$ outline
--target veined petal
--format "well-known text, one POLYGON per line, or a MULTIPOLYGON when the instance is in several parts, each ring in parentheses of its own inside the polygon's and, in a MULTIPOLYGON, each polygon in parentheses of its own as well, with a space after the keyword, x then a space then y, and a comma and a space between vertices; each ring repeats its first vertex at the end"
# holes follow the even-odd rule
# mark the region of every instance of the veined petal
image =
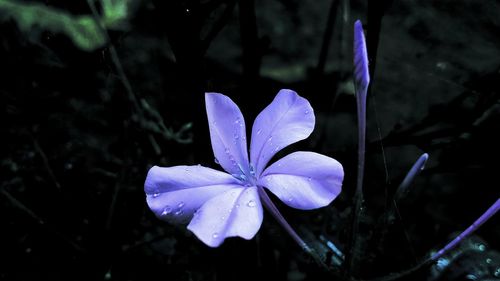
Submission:
POLYGON ((295 91, 283 89, 277 95, 271 104, 264 109, 257 117, 253 125, 250 150, 250 155, 251 163, 255 169, 255 173, 258 177, 271 158, 281 149, 291 144, 304 139, 310 135, 314 128, 315 120, 313 109, 307 100, 301 97, 295 91))
POLYGON ((235 175, 245 174, 247 176, 249 175, 248 158, 245 123, 244 119, 240 110, 236 104, 228 97, 224 95, 216 93, 206 93, 205 98, 212 148, 215 156, 220 165, 229 173, 235 175))
POLYGON ((291 207, 299 209, 308 210, 323 207, 331 203, 337 196, 340 192, 344 174, 342 165, 334 159, 323 155, 312 152, 296 152, 286 156, 274 163, 265 170, 258 182, 258 185, 266 187, 286 204, 291 207))
POLYGON ((241 188, 239 181, 230 175, 213 169, 200 166, 177 166, 164 168, 155 166, 150 169, 146 178, 145 185, 146 199, 149 207, 155 214, 160 219, 174 223, 187 223, 192 217, 195 211, 201 207, 205 202, 218 195, 232 189, 241 188))
POLYGON ((222 244, 225 238, 238 236, 248 240, 253 238, 260 228, 263 218, 263 209, 258 194, 257 187, 253 187, 233 189, 215 197, 204 204, 195 215, 187 228, 191 231, 203 242, 207 245, 213 247, 217 247, 222 244))

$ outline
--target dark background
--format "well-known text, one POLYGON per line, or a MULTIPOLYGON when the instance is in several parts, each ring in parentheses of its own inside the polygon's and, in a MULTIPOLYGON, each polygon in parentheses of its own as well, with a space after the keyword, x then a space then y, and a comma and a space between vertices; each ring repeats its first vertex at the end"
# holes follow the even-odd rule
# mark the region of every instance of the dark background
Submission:
MULTIPOLYGON (((22 27, 23 19, 4 4, 11 2, 51 9, 62 15, 94 17, 87 1, 9 1, 0 1, 0 135, 2 140, 0 170, 0 280, 338 280, 342 270, 326 246, 327 239, 347 253, 356 170, 356 107, 352 78, 352 29, 354 20, 362 19, 367 35, 372 81, 368 101, 367 158, 365 184, 365 210, 359 233, 361 247, 352 273, 359 278, 374 278, 410 268, 443 246, 476 219, 499 197, 500 117, 500 1, 363 1, 329 0, 307 1, 291 0, 131 1, 125 20, 107 31, 109 42, 86 49, 74 43, 71 33, 35 24, 30 28, 22 27), (172 226, 156 219, 145 203, 143 185, 148 167, 199 164, 216 168, 210 146, 203 96, 206 90, 227 94, 240 106, 249 129, 254 119, 281 88, 291 88, 310 101, 316 115, 316 129, 310 138, 282 151, 311 150, 336 158, 343 164, 346 175, 341 196, 326 208, 308 212, 293 210, 277 202, 285 217, 322 256, 330 271, 318 266, 298 248, 268 213, 261 229, 254 240, 230 238, 218 249, 207 248, 182 226, 172 226), (431 157, 406 196, 398 202, 399 218, 389 226, 385 220, 394 192, 410 167, 424 151, 431 157)), ((411 280, 500 280, 500 228, 496 216, 438 265, 425 266, 398 279, 411 280)), ((52 19, 34 14, 35 22, 52 19)), ((103 13, 98 2, 95 12, 103 13)))

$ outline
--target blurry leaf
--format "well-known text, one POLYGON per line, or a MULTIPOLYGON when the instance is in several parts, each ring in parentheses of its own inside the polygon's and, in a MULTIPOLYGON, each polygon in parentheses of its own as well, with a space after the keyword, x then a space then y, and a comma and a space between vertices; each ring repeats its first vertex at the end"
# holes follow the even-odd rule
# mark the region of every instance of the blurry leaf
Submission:
POLYGON ((133 0, 101 0, 102 11, 103 15, 103 23, 107 28, 114 29, 120 29, 124 28, 127 24, 126 20, 127 20, 129 15, 130 9, 130 5, 133 0))
MULTIPOLYGON (((30 35, 38 36, 40 32, 45 30, 57 33, 62 33, 69 37, 78 48, 87 51, 91 51, 104 46, 106 42, 106 35, 99 27, 92 15, 74 16, 64 11, 48 7, 42 4, 25 3, 9 0, 0 0, 0 22, 11 20, 15 21, 21 31, 30 35)), ((103 14, 103 18, 101 19, 105 28, 116 29, 122 28, 128 16, 129 6, 130 0, 102 0, 103 14)))

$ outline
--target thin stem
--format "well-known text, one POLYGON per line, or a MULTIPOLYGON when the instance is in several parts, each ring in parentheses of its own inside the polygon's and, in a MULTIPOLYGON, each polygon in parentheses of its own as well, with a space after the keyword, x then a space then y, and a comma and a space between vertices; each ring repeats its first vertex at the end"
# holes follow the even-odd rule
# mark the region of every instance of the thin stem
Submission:
POLYGON ((339 4, 340 0, 332 0, 330 7, 328 16, 325 30, 323 36, 323 38, 317 65, 316 69, 318 76, 323 74, 327 59, 332 35, 333 35, 334 27, 336 17, 336 13, 338 9, 339 4))
POLYGON ((352 220, 350 247, 346 257, 345 269, 351 276, 352 266, 355 261, 356 256, 359 221, 361 215, 363 200, 363 185, 365 158, 366 132, 366 101, 367 91, 370 81, 370 77, 368 69, 368 57, 362 24, 359 20, 354 23, 354 41, 353 48, 354 56, 353 58, 354 70, 353 74, 357 106, 358 130, 358 163, 356 189, 354 197, 355 205, 352 220))
POLYGON ((262 187, 258 187, 258 192, 261 199, 265 207, 281 225, 290 235, 295 242, 305 251, 309 254, 312 250, 302 239, 288 223, 271 200, 267 194, 262 187))
POLYGON ((315 251, 310 247, 308 245, 296 232, 285 219, 262 187, 257 187, 260 198, 263 204, 266 209, 278 222, 286 231, 299 246, 303 250, 313 258, 317 264, 323 267, 327 270, 329 270, 328 266, 327 266, 315 251))
POLYGON ((440 250, 431 257, 431 260, 435 261, 458 245, 462 241, 476 230, 485 222, 491 218, 500 208, 500 198, 485 212, 471 225, 464 231, 453 240, 440 250))
POLYGON ((11 203, 15 207, 22 211, 30 217, 35 220, 37 224, 44 227, 48 231, 57 236, 74 248, 76 251, 84 253, 87 251, 81 247, 81 246, 64 234, 58 231, 46 223, 46 221, 40 217, 32 210, 23 203, 16 198, 3 188, 0 188, 0 194, 3 194, 11 203))
POLYGON ((115 47, 111 42, 111 40, 106 29, 103 25, 101 21, 93 0, 87 0, 87 3, 90 8, 95 21, 102 34, 104 35, 108 43, 108 46, 112 61, 115 66, 116 70, 121 81, 125 88, 128 98, 132 103, 136 111, 140 114, 142 113, 141 107, 135 94, 132 89, 130 82, 126 75, 122 65, 115 47))
POLYGON ((352 223, 351 232, 351 240, 349 250, 346 257, 346 261, 345 268, 349 274, 352 266, 355 261, 356 252, 357 244, 357 239, 359 226, 359 222, 361 214, 363 202, 363 191, 362 191, 364 172, 365 150, 366 128, 366 113, 364 109, 366 105, 360 106, 360 101, 358 98, 358 165, 357 174, 356 189, 354 198, 355 204, 352 223))
POLYGON ((426 258, 416 265, 404 271, 396 273, 392 273, 386 276, 382 277, 378 277, 373 279, 369 279, 359 280, 357 281, 387 281, 398 280, 403 277, 408 276, 430 265, 458 245, 462 241, 476 230, 483 224, 491 218, 500 208, 500 198, 489 208, 471 225, 463 232, 450 242, 444 247, 436 253, 429 258, 426 258))
POLYGON ((61 186, 54 173, 52 168, 51 167, 47 156, 43 150, 40 146, 37 140, 32 136, 35 149, 38 153, 42 159, 42 160, 47 172, 54 183, 55 187, 60 191, 61 191, 61 186))

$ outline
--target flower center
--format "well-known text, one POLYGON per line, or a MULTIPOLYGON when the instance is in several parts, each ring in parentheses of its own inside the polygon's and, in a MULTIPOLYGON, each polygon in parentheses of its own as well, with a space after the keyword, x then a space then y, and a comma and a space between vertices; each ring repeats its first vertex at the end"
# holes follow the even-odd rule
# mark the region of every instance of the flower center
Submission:
POLYGON ((239 163, 238 165, 240 172, 241 173, 235 174, 233 174, 233 178, 234 177, 241 181, 243 185, 247 187, 256 186, 257 182, 257 179, 255 175, 255 171, 253 166, 251 163, 249 166, 249 170, 250 171, 246 172, 245 171, 239 163))

